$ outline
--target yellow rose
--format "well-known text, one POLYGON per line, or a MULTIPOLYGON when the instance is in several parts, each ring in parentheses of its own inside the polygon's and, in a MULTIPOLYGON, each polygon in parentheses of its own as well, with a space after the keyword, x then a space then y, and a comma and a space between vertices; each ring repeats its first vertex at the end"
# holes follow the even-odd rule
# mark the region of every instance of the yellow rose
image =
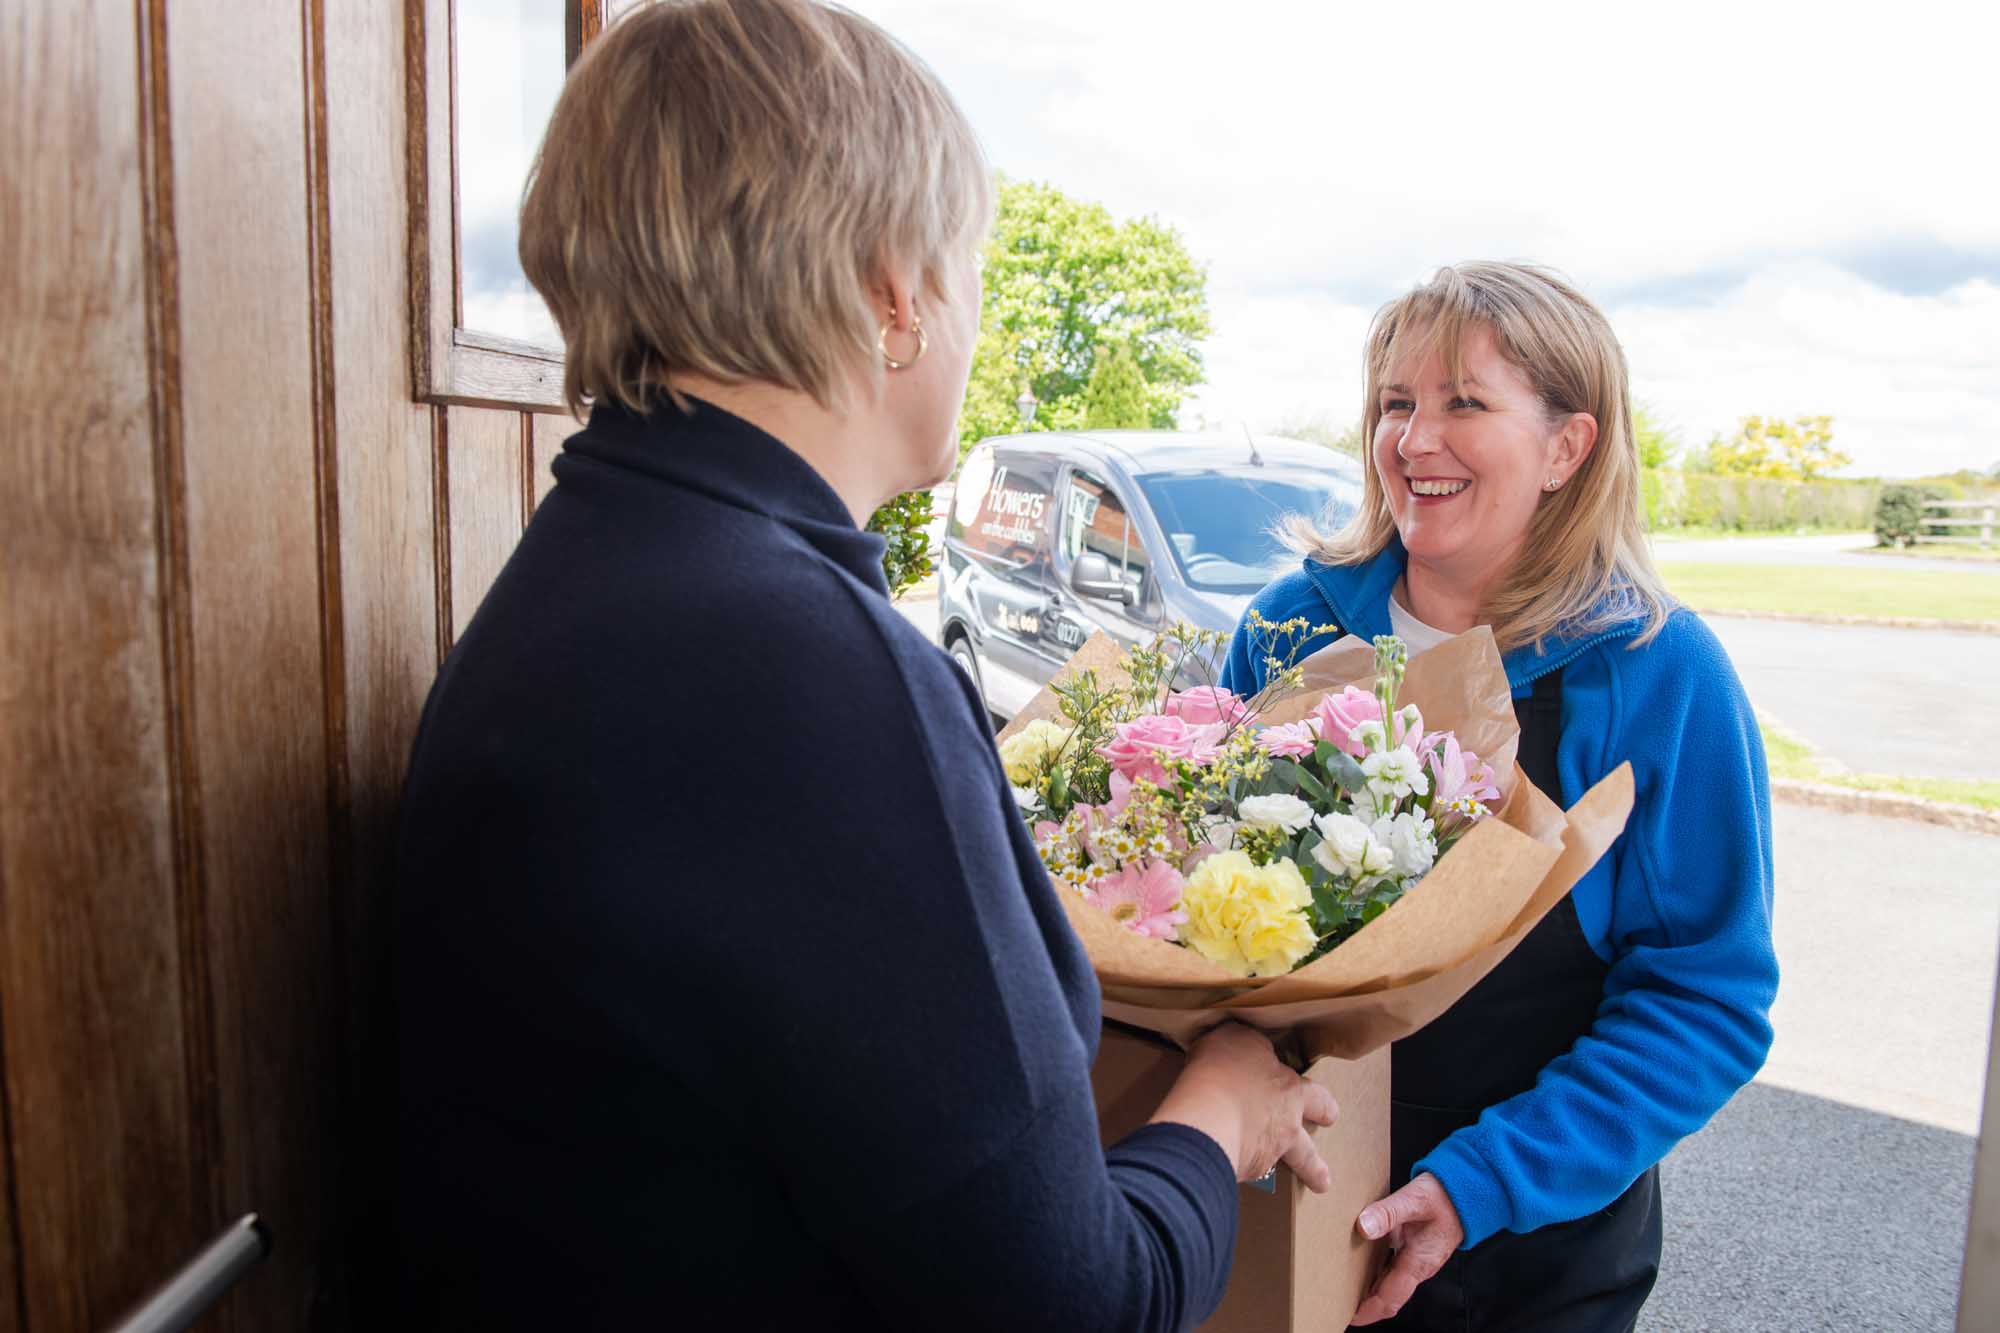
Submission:
POLYGON ((1033 787, 1070 738, 1072 730, 1045 719, 1037 719, 999 745, 999 753, 1009 782, 1018 787, 1033 787))
POLYGON ((1264 867, 1255 865, 1246 852, 1234 850, 1214 854, 1201 861, 1186 881, 1180 905, 1190 918, 1179 929, 1179 939, 1205 957, 1241 976, 1270 976, 1287 974, 1318 942, 1306 910, 1311 904, 1311 893, 1294 861, 1282 858, 1264 867))

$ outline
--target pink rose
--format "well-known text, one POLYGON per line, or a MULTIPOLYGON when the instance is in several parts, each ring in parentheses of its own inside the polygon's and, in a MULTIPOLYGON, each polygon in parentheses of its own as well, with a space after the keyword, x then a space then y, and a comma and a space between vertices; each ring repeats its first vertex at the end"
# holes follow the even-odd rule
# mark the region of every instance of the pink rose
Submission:
POLYGON ((1257 733, 1255 740, 1260 749, 1269 756, 1295 758, 1309 756, 1314 752, 1319 738, 1315 720, 1307 719, 1297 722, 1267 727, 1257 733))
POLYGON ((1317 702, 1312 716, 1321 736, 1352 757, 1365 758, 1366 748, 1351 737, 1353 729, 1365 722, 1381 722, 1383 718, 1381 704, 1372 694, 1348 685, 1338 694, 1328 693, 1317 702))
POLYGON ((1213 762, 1227 728, 1223 723, 1191 724, 1176 715, 1150 714, 1115 726, 1113 739, 1098 747, 1097 752, 1131 781, 1147 780, 1164 789, 1170 789, 1174 782, 1164 762, 1179 759, 1201 766, 1213 762))
POLYGON ((1228 690, 1213 686, 1201 686, 1169 695, 1164 712, 1193 724, 1211 724, 1219 722, 1232 727, 1248 722, 1253 716, 1248 703, 1228 690))

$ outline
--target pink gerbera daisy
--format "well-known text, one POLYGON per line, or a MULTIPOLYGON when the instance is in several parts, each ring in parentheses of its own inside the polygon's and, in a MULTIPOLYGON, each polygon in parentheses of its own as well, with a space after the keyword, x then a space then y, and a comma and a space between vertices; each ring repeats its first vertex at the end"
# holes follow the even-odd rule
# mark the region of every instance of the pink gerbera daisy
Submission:
POLYGON ((1178 909, 1184 882, 1172 865, 1162 861, 1145 861, 1129 864, 1123 869, 1099 879, 1090 892, 1090 900, 1119 923, 1139 935, 1168 940, 1176 939, 1178 925, 1188 920, 1187 912, 1178 909))

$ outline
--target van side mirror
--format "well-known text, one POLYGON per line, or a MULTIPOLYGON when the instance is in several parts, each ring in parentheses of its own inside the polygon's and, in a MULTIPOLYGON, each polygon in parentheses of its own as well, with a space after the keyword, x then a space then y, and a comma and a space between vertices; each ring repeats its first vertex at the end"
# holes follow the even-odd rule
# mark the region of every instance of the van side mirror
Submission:
POLYGON ((1072 589, 1082 596, 1129 605, 1137 602, 1137 590, 1126 584, 1101 553, 1086 550, 1078 556, 1073 566, 1070 581, 1072 589))

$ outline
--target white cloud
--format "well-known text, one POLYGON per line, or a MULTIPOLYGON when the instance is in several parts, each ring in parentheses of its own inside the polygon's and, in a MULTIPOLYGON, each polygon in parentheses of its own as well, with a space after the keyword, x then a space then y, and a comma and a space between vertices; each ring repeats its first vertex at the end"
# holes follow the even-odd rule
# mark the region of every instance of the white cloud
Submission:
POLYGON ((1742 415, 1832 414, 1836 445, 1853 456, 1857 473, 1912 475, 2000 463, 2000 285, 1975 280, 1933 297, 1888 292, 1827 263, 1802 262, 1771 266, 1713 302, 1680 308, 1638 305, 1609 310, 1634 367, 1634 394, 1680 428, 1684 444, 1700 445, 1713 434, 1730 432, 1742 415))
POLYGON ((1705 4, 1638 11, 1604 4, 1343 6, 1297 0, 1230 6, 1138 0, 858 0, 856 6, 913 45, 958 93, 1000 169, 1177 225, 1210 268, 1216 330, 1198 412, 1270 421, 1303 412, 1352 419, 1365 313, 1438 263, 1469 257, 1529 258, 1556 265, 1600 298, 1629 346, 1637 389, 1698 440, 1749 412, 1830 412, 1859 470, 1896 474, 2000 459, 2000 345, 1992 315, 2000 276, 2000 175, 1987 166, 2000 103, 1988 64, 2000 37, 1995 10, 1918 0, 1885 12, 1705 4))

